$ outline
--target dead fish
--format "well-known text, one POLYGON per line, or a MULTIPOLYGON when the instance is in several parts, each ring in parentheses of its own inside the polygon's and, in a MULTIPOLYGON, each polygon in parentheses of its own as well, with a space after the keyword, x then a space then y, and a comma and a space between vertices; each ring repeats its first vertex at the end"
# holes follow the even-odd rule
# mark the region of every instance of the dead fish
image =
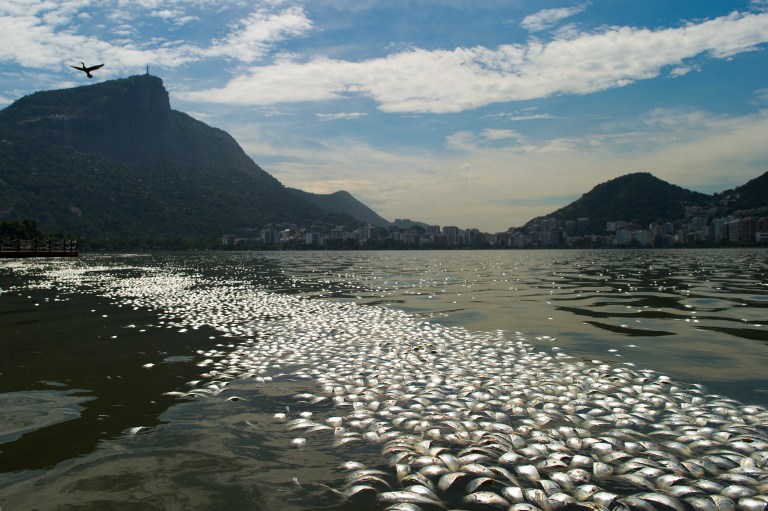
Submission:
POLYGON ((700 497, 687 497, 682 499, 687 503, 696 511, 717 511, 717 508, 712 500, 708 498, 700 497))
POLYGON ((666 493, 678 499, 686 497, 691 497, 697 495, 703 495, 703 492, 699 489, 694 488, 690 486, 684 485, 674 485, 670 486, 666 489, 666 493))
POLYGON ((375 498, 375 496, 379 493, 379 489, 369 485, 364 485, 354 485, 346 489, 343 494, 347 500, 354 501, 362 501, 375 498))
POLYGON ((756 492, 753 490, 744 486, 738 485, 729 485, 724 488, 721 492, 722 495, 731 499, 737 501, 741 499, 755 496, 756 492))
POLYGON ((558 510, 571 504, 575 502, 575 500, 572 496, 565 493, 555 493, 548 496, 549 506, 554 510, 558 510))
POLYGON ((604 490, 596 493, 592 496, 592 500, 605 507, 611 509, 613 505, 618 497, 618 495, 611 492, 605 491, 604 490))
POLYGON ((673 509, 676 511, 686 511, 685 506, 676 498, 657 493, 642 493, 635 496, 639 499, 663 506, 664 507, 673 509))
POLYGON ((619 503, 632 511, 657 511, 656 507, 655 507, 649 502, 643 499, 636 497, 629 496, 619 499, 619 503))
POLYGON ((586 501, 591 500, 593 496, 601 490, 601 488, 595 485, 590 484, 586 484, 578 487, 574 490, 572 494, 577 501, 586 501))
POLYGON ((612 474, 613 470, 612 466, 606 463, 600 462, 594 462, 592 466, 592 472, 595 479, 600 480, 604 479, 612 474))
POLYGON ((441 492, 445 492, 455 487, 455 486, 460 480, 465 479, 472 477, 472 475, 466 472, 450 472, 442 475, 439 480, 438 484, 438 488, 441 492))
POLYGON ((494 473, 488 468, 480 464, 475 463, 472 463, 461 466, 460 470, 468 473, 488 477, 494 477, 494 473))
POLYGON ((390 506, 386 507, 384 511, 422 511, 422 508, 414 504, 401 502, 402 503, 397 503, 390 506))
POLYGON ((709 497, 714 503, 718 511, 734 511, 736 508, 736 504, 733 500, 728 497, 721 495, 716 494, 714 495, 710 495, 709 497))
POLYGON ((482 487, 488 486, 492 486, 497 482, 493 479, 488 477, 477 477, 468 482, 466 486, 467 493, 473 493, 478 491, 482 487))
POLYGON ((415 493, 436 501, 439 501, 439 497, 429 487, 422 485, 412 485, 403 489, 406 491, 415 493))
POLYGON ((655 488, 648 480, 640 476, 633 474, 625 474, 621 475, 612 476, 609 480, 613 481, 626 484, 633 487, 647 490, 652 492, 655 488))
POLYGON ((525 497, 522 489, 518 486, 504 486, 501 491, 502 496, 506 499, 511 503, 524 503, 525 497))
POLYGON ((499 495, 495 493, 486 491, 477 492, 466 495, 463 499, 463 503, 471 505, 479 505, 489 509, 499 509, 506 510, 510 506, 509 502, 499 495))
POLYGON ((398 490, 400 491, 395 491, 380 493, 376 497, 379 502, 390 503, 408 503, 434 506, 442 508, 446 507, 440 502, 411 491, 398 490))
POLYGON ((532 465, 524 465, 520 466, 516 466, 515 471, 522 477, 530 481, 534 482, 539 481, 541 477, 536 467, 532 465))
POLYGON ((517 503, 512 505, 509 509, 509 511, 542 511, 534 505, 529 503, 517 503))
POLYGON ((750 497, 746 497, 738 500, 738 509, 741 511, 764 511, 768 510, 768 501, 750 497))

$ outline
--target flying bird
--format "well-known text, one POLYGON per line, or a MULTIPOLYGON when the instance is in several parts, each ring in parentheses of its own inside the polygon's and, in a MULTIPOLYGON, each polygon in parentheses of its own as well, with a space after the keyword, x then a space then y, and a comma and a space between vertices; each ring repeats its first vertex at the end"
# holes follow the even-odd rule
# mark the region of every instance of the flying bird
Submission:
POLYGON ((102 67, 105 64, 101 64, 89 67, 86 67, 84 63, 82 62, 81 61, 82 67, 74 66, 69 66, 71 67, 78 70, 85 72, 88 77, 88 78, 92 78, 91 71, 94 71, 102 67))

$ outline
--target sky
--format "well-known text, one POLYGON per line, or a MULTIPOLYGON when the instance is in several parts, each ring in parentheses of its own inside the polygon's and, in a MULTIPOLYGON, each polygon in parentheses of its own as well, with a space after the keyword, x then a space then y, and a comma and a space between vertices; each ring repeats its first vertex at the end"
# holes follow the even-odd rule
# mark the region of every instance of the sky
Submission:
POLYGON ((649 172, 670 183, 708 194, 733 188, 768 171, 768 0, 248 0, 0 0, 0 108, 34 91, 75 87, 148 72, 162 78, 174 108, 230 133, 256 163, 287 186, 318 193, 346 190, 386 219, 407 218, 437 225, 503 231, 565 206, 604 181, 635 172, 649 172), (105 63, 91 80, 69 65, 105 63))

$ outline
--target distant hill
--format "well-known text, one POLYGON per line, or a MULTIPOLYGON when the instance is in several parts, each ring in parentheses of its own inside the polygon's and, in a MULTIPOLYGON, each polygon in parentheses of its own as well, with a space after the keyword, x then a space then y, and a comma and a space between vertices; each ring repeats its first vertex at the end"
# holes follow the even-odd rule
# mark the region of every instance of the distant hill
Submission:
POLYGON ((607 222, 619 220, 645 225, 655 222, 661 222, 684 217, 686 206, 706 206, 711 199, 709 195, 691 191, 664 181, 646 172, 625 175, 600 184, 569 205, 559 209, 547 216, 563 220, 574 220, 584 217, 589 218, 590 231, 596 233, 604 232, 607 222))
MULTIPOLYGON (((80 235, 108 246, 198 246, 201 240, 212 240, 225 233, 253 235, 253 230, 270 222, 309 225, 318 221, 344 225, 369 222, 349 216, 342 205, 333 206, 333 199, 327 199, 324 208, 286 187, 251 160, 229 134, 170 108, 169 98, 160 77, 141 75, 77 88, 40 92, 26 96, 0 111, 0 220, 30 218, 44 231, 80 235)), ((352 203, 348 193, 341 202, 352 203)))
POLYGON ((731 210, 748 210, 768 207, 768 171, 760 176, 749 181, 743 185, 732 190, 728 190, 718 194, 713 197, 716 201, 725 203, 731 210))
POLYGON ((392 223, 399 228, 406 229, 416 228, 419 229, 426 230, 430 225, 426 223, 409 219, 397 219, 392 223))
POLYGON ((314 204, 327 213, 332 213, 348 215, 364 223, 379 226, 386 226, 391 224, 349 193, 345 191, 340 191, 330 194, 316 194, 295 189, 289 188, 292 193, 314 204))

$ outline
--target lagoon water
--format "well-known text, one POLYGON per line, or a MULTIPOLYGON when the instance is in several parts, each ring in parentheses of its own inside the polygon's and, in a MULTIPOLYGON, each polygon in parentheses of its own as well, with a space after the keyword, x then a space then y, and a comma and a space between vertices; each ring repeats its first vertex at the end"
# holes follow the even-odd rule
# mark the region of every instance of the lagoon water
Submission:
MULTIPOLYGON (((386 509, 375 499, 348 501, 342 495, 351 473, 340 465, 351 461, 394 474, 393 462, 382 453, 383 438, 355 433, 350 412, 357 409, 354 377, 347 386, 327 382, 350 367, 392 387, 415 385, 399 363, 410 358, 436 378, 435 389, 448 382, 440 374, 472 374, 466 379, 479 388, 497 379, 493 369, 507 346, 522 346, 536 357, 529 376, 526 364, 516 366, 525 380, 535 387, 540 357, 569 355, 572 362, 667 376, 692 392, 728 397, 762 409, 768 405, 768 252, 760 249, 731 250, 585 251, 394 251, 126 254, 86 254, 75 260, 5 260, 0 263, 0 502, 1 510, 52 509, 386 509), (336 417, 344 417, 349 437, 333 429, 336 417), (323 428, 301 427, 302 413, 323 428)), ((381 475, 394 486, 398 479, 381 475)))

